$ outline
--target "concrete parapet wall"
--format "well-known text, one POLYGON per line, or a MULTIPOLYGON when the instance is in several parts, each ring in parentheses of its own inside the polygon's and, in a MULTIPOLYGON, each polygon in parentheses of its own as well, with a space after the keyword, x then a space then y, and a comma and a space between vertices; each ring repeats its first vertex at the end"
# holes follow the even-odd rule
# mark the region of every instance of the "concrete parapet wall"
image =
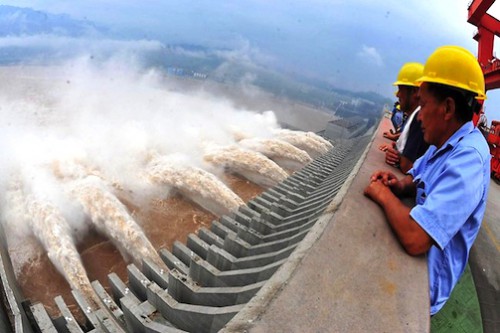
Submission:
POLYGON ((384 162, 384 154, 376 148, 383 142, 382 132, 390 126, 384 119, 375 135, 350 184, 346 184, 309 233, 286 262, 259 292, 253 300, 226 326, 226 332, 429 332, 429 305, 427 269, 425 258, 411 257, 404 252, 388 225, 381 209, 362 194, 373 171, 388 167, 384 162))

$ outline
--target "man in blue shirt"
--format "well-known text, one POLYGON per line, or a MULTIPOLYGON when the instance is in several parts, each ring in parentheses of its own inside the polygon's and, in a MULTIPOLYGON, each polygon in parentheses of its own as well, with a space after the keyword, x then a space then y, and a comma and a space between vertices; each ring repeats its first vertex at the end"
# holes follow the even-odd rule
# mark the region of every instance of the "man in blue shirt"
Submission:
POLYGON ((472 123, 472 114, 480 109, 477 100, 485 99, 484 77, 477 61, 469 51, 455 46, 444 46, 436 50, 426 62, 419 92, 421 109, 418 115, 424 135, 424 139, 430 146, 426 153, 414 163, 413 167, 404 178, 400 179, 390 172, 378 171, 373 174, 364 193, 383 208, 389 223, 406 251, 411 255, 427 254, 431 308, 431 315, 437 313, 445 304, 466 266, 471 247, 478 233, 485 210, 490 177, 490 155, 488 147, 481 133, 472 123), (412 208, 405 206, 398 197, 413 194, 416 198, 416 205, 412 208))
POLYGON ((390 118, 394 128, 394 133, 396 133, 401 132, 403 124, 404 117, 404 113, 401 109, 399 101, 396 101, 393 108, 391 118, 390 118))

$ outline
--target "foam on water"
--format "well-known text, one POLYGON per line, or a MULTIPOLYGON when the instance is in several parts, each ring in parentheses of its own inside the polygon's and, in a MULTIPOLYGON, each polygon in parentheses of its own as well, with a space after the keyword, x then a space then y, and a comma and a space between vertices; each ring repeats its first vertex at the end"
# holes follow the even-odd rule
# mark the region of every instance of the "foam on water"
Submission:
POLYGON ((237 209, 239 206, 244 205, 243 200, 239 197, 221 181, 214 175, 206 171, 196 167, 182 164, 167 156, 158 156, 151 161, 146 172, 148 179, 155 184, 165 185, 174 188, 186 197, 216 215, 221 215, 237 209))
POLYGON ((138 265, 142 266, 142 259, 148 259, 160 267, 165 265, 154 248, 140 227, 129 214, 126 208, 112 193, 107 185, 98 176, 87 176, 68 183, 68 187, 71 193, 82 206, 84 210, 90 217, 97 230, 104 234, 113 241, 124 257, 131 256, 133 261, 138 265))
POLYGON ((295 131, 284 129, 279 129, 274 131, 275 137, 278 139, 288 142, 296 147, 305 151, 313 158, 319 157, 329 151, 333 146, 332 144, 327 141, 316 134, 311 132, 295 131))
POLYGON ((216 166, 224 168, 245 178, 263 187, 269 187, 277 185, 281 181, 285 180, 288 175, 280 166, 262 154, 237 146, 228 146, 226 147, 215 147, 208 150, 204 155, 205 161, 216 166))
POLYGON ((43 246, 50 260, 54 265, 63 275, 72 289, 80 291, 87 301, 93 308, 97 308, 99 300, 92 287, 74 242, 69 225, 60 211, 54 206, 48 202, 37 199, 33 194, 26 196, 23 191, 20 182, 16 182, 10 186, 8 193, 9 203, 17 208, 18 211, 23 210, 26 212, 23 218, 25 218, 33 233, 43 246))
POLYGON ((300 149, 285 141, 277 139, 271 139, 253 138, 251 139, 240 140, 239 145, 251 150, 261 153, 276 162, 281 167, 295 171, 300 169, 313 160, 305 151, 300 149))

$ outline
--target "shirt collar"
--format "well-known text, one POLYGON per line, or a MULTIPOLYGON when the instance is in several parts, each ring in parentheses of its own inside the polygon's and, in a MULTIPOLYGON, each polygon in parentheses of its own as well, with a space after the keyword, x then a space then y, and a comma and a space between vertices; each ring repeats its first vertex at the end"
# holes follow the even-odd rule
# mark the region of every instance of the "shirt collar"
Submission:
POLYGON ((420 110, 420 106, 418 106, 411 114, 408 118, 408 123, 411 123, 417 114, 420 110))
POLYGON ((445 142, 440 149, 436 150, 431 158, 435 156, 441 152, 451 148, 455 147, 462 138, 466 135, 473 131, 474 127, 472 121, 469 121, 464 124, 445 142))

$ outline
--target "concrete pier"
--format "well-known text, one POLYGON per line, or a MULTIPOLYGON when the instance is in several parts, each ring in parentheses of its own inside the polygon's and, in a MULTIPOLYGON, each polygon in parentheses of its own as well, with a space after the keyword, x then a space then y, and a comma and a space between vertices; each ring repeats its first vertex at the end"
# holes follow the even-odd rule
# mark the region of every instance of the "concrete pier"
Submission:
MULTIPOLYGON (((18 306, 14 318, 23 325, 14 332, 30 332, 42 329, 46 332, 293 332, 352 332, 359 331, 382 332, 425 332, 429 330, 429 306, 426 263, 424 258, 410 257, 405 253, 388 226, 379 207, 363 196, 362 192, 373 170, 386 167, 383 154, 376 148, 384 140, 381 134, 390 124, 384 119, 375 135, 336 142, 333 149, 287 179, 248 202, 245 206, 213 222, 211 226, 189 236, 186 244, 177 241, 170 252, 164 248, 159 253, 169 270, 160 269, 145 259, 141 268, 128 265, 128 281, 123 281, 114 273, 110 274, 111 294, 106 293, 98 281, 92 284, 105 307, 92 312, 79 302, 88 320, 84 328, 76 324, 61 298, 56 302, 62 312, 59 318, 50 318, 41 305, 24 303, 12 293, 16 280, 2 276, 3 292, 18 306)), ((8 327, 12 321, 6 316, 0 323, 8 327)))

